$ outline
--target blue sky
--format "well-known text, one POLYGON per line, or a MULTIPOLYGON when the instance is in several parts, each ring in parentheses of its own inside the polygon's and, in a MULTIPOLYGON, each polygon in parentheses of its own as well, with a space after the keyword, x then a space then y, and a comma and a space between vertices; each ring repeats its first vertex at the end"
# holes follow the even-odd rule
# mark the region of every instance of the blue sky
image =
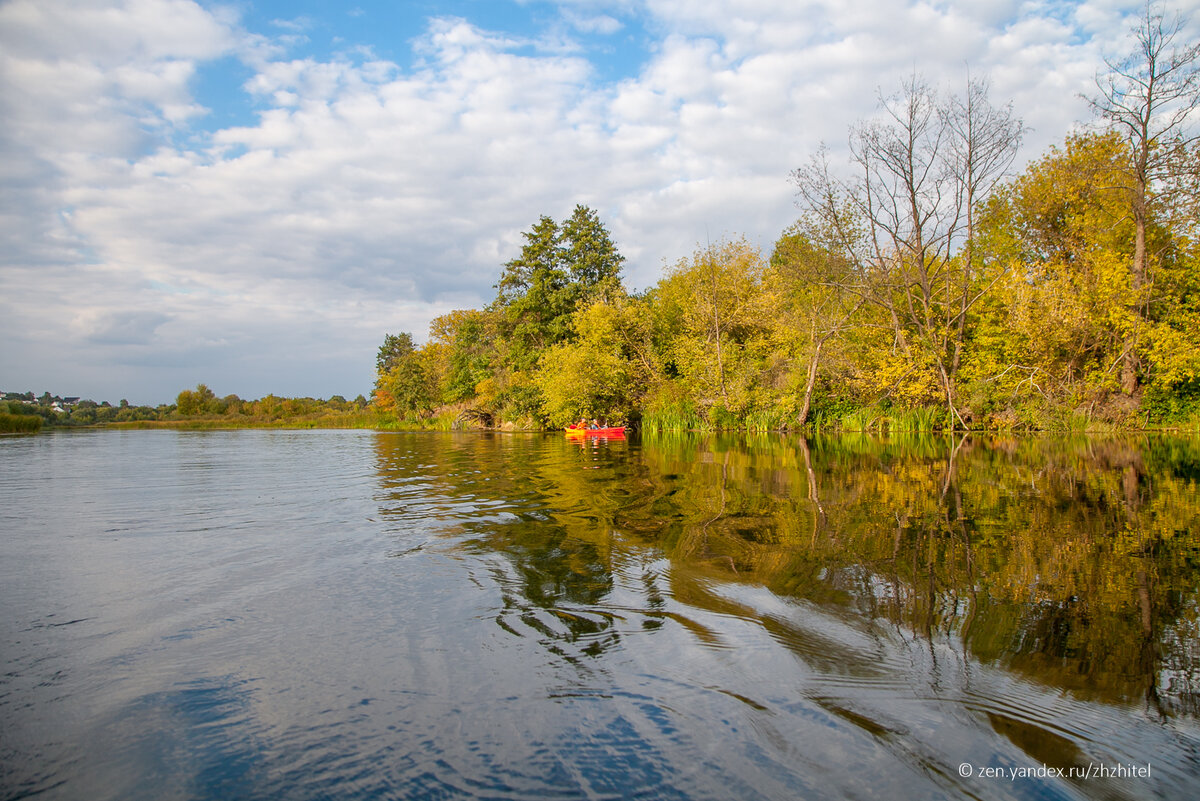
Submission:
POLYGON ((967 70, 990 78, 994 102, 1009 102, 1031 128, 1022 158, 1035 158, 1089 118, 1083 100, 1105 55, 1125 53, 1136 0, 1087 0, 1069 3, 1032 0, 793 0, 584 0, 337 3, 181 0, 0 0, 0 304, 0 388, 157 404, 202 381, 220 394, 355 395, 370 390, 375 350, 386 332, 410 331, 421 341, 433 316, 489 302, 501 265, 519 251, 521 236, 543 213, 562 219, 579 202, 597 209, 627 259, 625 282, 640 290, 703 241, 740 235, 767 250, 796 214, 789 176, 823 142, 840 158, 849 126, 876 111, 876 99, 915 71, 947 92, 962 85, 967 70))
MULTIPOLYGON (((549 49, 567 47, 585 56, 594 71, 593 80, 599 84, 634 77, 647 58, 653 39, 640 25, 643 18, 632 5, 564 13, 561 5, 550 2, 515 2, 511 0, 459 0, 455 2, 414 1, 345 3, 304 0, 297 2, 261 2, 237 4, 242 26, 280 40, 289 57, 324 61, 345 60, 360 64, 371 59, 385 59, 405 71, 421 68, 422 55, 414 51, 433 19, 458 18, 489 31, 505 33, 522 43, 511 51, 534 56, 549 49)), ((252 74, 252 70, 232 56, 203 66, 196 75, 196 98, 214 111, 198 124, 209 130, 232 125, 252 123, 256 104, 238 90, 252 74)), ((219 3, 203 3, 207 8, 221 8, 219 3)))

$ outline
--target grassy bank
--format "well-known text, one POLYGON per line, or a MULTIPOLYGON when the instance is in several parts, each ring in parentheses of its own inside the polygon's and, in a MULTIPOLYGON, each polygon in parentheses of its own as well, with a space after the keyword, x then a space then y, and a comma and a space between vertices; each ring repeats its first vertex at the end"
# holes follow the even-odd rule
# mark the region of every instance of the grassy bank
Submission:
MULTIPOLYGON (((548 430, 531 419, 487 425, 464 414, 462 407, 448 407, 420 419, 403 419, 371 409, 287 417, 232 415, 210 415, 149 420, 112 421, 89 424, 44 422, 39 416, 0 414, 0 433, 32 433, 42 430, 93 428, 128 430, 358 429, 384 431, 437 431, 470 430, 526 431, 548 430)), ((629 422, 632 429, 650 432, 733 432, 760 433, 786 431, 829 434, 852 433, 884 435, 913 432, 949 432, 945 408, 836 407, 817 410, 805 426, 796 427, 794 415, 779 411, 760 411, 740 418, 720 408, 701 413, 684 404, 651 410, 629 422)), ((1157 417, 1139 409, 1120 415, 1085 407, 1072 410, 1040 408, 1014 411, 970 421, 971 431, 1021 433, 1078 433, 1109 434, 1127 431, 1156 431, 1200 434, 1200 414, 1157 417)))
POLYGON ((164 429, 173 430, 232 430, 255 429, 369 429, 378 428, 383 421, 374 413, 355 412, 355 413, 271 419, 267 418, 228 416, 217 416, 156 420, 143 420, 103 423, 94 427, 109 429, 136 430, 164 429))
POLYGON ((340 413, 284 417, 273 417, 230 415, 215 415, 102 423, 92 427, 127 430, 145 430, 156 429, 179 430, 313 429, 357 429, 391 431, 453 430, 457 428, 474 428, 478 426, 458 424, 456 416, 451 414, 437 415, 418 420, 399 419, 369 409, 340 413))

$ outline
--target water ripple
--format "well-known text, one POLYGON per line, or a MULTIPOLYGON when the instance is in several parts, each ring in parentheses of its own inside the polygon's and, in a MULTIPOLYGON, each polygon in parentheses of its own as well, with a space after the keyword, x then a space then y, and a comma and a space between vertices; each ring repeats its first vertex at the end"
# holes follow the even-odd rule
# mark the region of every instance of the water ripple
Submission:
MULTIPOLYGON (((969 555, 955 516, 873 516, 860 534, 848 524, 871 489, 839 472, 843 459, 868 480, 909 470, 908 481, 944 472, 928 459, 848 450, 813 455, 828 531, 812 510, 796 453, 782 446, 766 456, 736 443, 686 439, 652 448, 636 441, 581 446, 542 436, 270 432, 84 432, 0 442, 0 644, 0 798, 21 798, 680 798, 1189 798, 1200 770, 1200 733, 1184 697, 1195 666, 1182 644, 1163 668, 1182 688, 1169 704, 1095 694, 1040 666, 1069 659, 1082 630, 1072 602, 1013 599, 969 555), (959 765, 1080 767, 1094 763, 1152 763, 1152 781, 985 781, 960 775, 959 765), (1015 664, 1011 641, 989 635, 981 620, 987 615, 1021 617, 1020 648, 1035 642, 1041 662, 1015 664)), ((1196 610, 1193 591, 1173 590, 1172 637, 1190 644, 1196 610)), ((1115 619, 1140 621, 1138 570, 1150 563, 1142 544, 1127 588, 1134 602, 1115 619)), ((1050 551, 1028 557, 1042 570, 1066 572, 1050 551)), ((1008 529, 982 525, 972 536, 1001 538, 1008 529)), ((1034 576, 1021 590, 1043 592, 1034 576)))

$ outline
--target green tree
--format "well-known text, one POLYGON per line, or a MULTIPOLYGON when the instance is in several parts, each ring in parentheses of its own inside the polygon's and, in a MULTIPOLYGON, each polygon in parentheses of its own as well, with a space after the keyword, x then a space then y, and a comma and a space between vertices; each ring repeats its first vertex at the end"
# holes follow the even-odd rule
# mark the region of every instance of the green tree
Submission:
POLYGON ((508 344, 507 355, 513 369, 524 370, 532 368, 541 350, 567 338, 570 333, 570 315, 574 310, 578 293, 572 290, 559 228, 556 222, 548 216, 542 216, 529 232, 523 234, 526 240, 520 255, 506 263, 497 287, 498 293, 494 306, 499 313, 502 335, 508 344))
POLYGON ((441 403, 456 403, 468 400, 476 395, 476 386, 490 375, 496 352, 494 337, 494 315, 482 310, 455 310, 434 319, 430 325, 430 340, 426 347, 429 353, 430 367, 441 403))
POLYGON ((201 383, 193 390, 184 390, 179 393, 176 400, 176 411, 182 416, 187 417, 218 413, 219 402, 211 389, 205 384, 201 383))
POLYGON ((620 291, 619 271, 623 260, 595 212, 580 205, 561 226, 548 216, 542 216, 530 231, 524 233, 525 243, 519 256, 506 264, 497 286, 497 298, 486 311, 496 326, 488 378, 477 382, 475 388, 492 411, 509 417, 534 420, 542 413, 542 396, 534 378, 540 357, 550 347, 572 341, 576 335, 573 320, 577 311, 588 302, 620 291))
POLYGON ((523 233, 526 241, 519 256, 507 263, 496 287, 498 291, 495 307, 500 313, 502 335, 511 342, 510 354, 517 369, 530 369, 542 349, 573 337, 571 318, 581 302, 589 300, 598 292, 619 288, 619 274, 623 260, 594 210, 577 205, 572 215, 561 226, 548 216, 542 216, 530 231, 523 233))
POLYGON ((564 258, 570 272, 572 283, 577 287, 582 300, 588 300, 597 296, 605 296, 619 288, 621 270, 624 258, 617 250, 606 228, 600 220, 597 213, 589 207, 577 205, 572 214, 561 226, 564 248, 564 258))
POLYGON ((384 342, 377 351, 376 371, 378 375, 384 375, 388 373, 404 358, 414 351, 414 342, 411 334, 404 332, 397 335, 385 334, 384 342))
POLYGON ((405 417, 419 416, 430 409, 432 399, 427 372, 421 355, 414 346, 411 334, 403 333, 396 335, 386 335, 376 362, 385 370, 377 374, 373 403, 379 410, 405 417))

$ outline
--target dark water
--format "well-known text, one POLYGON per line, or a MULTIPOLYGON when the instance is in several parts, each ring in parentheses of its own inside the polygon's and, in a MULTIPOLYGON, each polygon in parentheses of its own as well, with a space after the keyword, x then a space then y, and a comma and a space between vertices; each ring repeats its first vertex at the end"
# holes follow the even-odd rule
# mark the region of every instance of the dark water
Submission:
POLYGON ((804 440, 793 437, 694 437, 577 443, 556 435, 378 434, 367 432, 149 432, 51 434, 0 439, 0 797, 57 799, 396 798, 1195 798, 1200 781, 1200 442, 1181 440, 804 440))

